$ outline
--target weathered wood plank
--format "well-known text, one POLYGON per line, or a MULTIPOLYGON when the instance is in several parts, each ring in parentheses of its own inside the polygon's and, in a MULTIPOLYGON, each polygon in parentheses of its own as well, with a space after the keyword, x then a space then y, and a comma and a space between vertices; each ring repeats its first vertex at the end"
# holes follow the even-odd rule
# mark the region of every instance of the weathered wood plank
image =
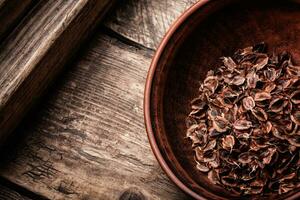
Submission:
POLYGON ((144 127, 142 106, 143 102, 143 94, 145 79, 153 51, 142 49, 125 44, 111 37, 105 35, 100 31, 80 58, 60 80, 57 84, 54 91, 46 97, 42 106, 38 108, 39 112, 28 118, 20 128, 16 131, 16 135, 27 136, 18 147, 13 143, 12 148, 5 151, 10 152, 6 163, 0 166, 0 175, 22 186, 51 199, 129 199, 135 197, 135 199, 186 199, 187 197, 173 185, 162 171, 151 151, 144 127))
POLYGON ((161 39, 170 26, 179 16, 182 12, 199 0, 132 0, 128 0, 126 1, 119 1, 119 5, 114 15, 109 17, 105 22, 106 26, 110 28, 120 34, 132 40, 149 48, 155 49, 158 45, 161 39))
POLYGON ((47 1, 41 1, 30 14, 22 22, 1 46, 0 51, 0 145, 26 112, 30 106, 52 80, 61 70, 66 62, 75 51, 81 42, 93 29, 103 14, 112 3, 114 1, 106 0, 99 1, 97 0, 51 0, 47 1))
POLYGON ((105 25, 124 37, 126 44, 104 34, 102 31, 96 34, 92 44, 72 67, 68 73, 61 77, 60 81, 39 108, 40 112, 35 113, 25 121, 16 132, 17 137, 26 136, 16 148, 15 142, 5 153, 7 162, 0 164, 0 174, 21 186, 51 199, 189 199, 174 186, 161 170, 150 149, 144 127, 142 109, 144 82, 153 52, 140 46, 154 49, 169 24, 189 5, 191 1, 169 1, 165 2, 157 1, 141 1, 135 2, 131 0, 119 4, 126 7, 129 1, 129 8, 121 8, 110 17, 121 16, 119 12, 127 12, 134 21, 129 21, 112 27, 109 19, 105 25), (145 14, 145 7, 154 8, 159 8, 168 14, 161 15, 160 10, 156 10, 156 14, 147 13, 150 17, 145 14), (133 10, 141 7, 145 16, 139 25, 135 25, 141 13, 133 10), (152 25, 155 35, 144 34, 152 25), (166 22, 156 22, 155 15, 166 22), (148 3, 144 8, 143 2, 148 3), (152 37, 158 37, 155 41, 152 37))
POLYGON ((21 20, 24 15, 30 8, 36 4, 38 0, 22 0, 22 3, 18 0, 0 0, 0 42, 2 39, 8 32, 10 30, 21 20))

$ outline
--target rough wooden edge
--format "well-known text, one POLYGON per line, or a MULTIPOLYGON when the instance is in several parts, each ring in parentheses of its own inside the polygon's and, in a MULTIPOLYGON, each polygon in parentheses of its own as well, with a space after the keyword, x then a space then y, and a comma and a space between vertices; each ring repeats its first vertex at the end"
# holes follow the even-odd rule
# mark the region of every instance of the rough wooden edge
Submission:
MULTIPOLYGON (((73 12, 74 16, 71 22, 67 24, 62 23, 63 30, 60 35, 56 36, 56 41, 45 41, 52 43, 47 48, 42 50, 42 52, 36 52, 34 56, 39 58, 38 62, 33 59, 33 66, 30 66, 30 73, 25 74, 22 81, 12 93, 4 94, 10 96, 2 102, 0 110, 0 146, 12 131, 25 114, 34 103, 34 102, 42 93, 52 81, 57 74, 62 70, 64 65, 74 54, 82 42, 93 30, 100 20, 112 5, 114 1, 108 0, 104 0, 100 1, 95 0, 82 1, 86 4, 79 9, 73 12)), ((22 74, 18 74, 18 76, 22 76, 22 74)))
POLYGON ((20 186, 15 184, 4 178, 0 177, 0 199, 3 200, 44 200, 48 200, 47 198, 34 193, 20 186))
POLYGON ((0 199, 3 200, 29 200, 31 199, 27 197, 22 195, 17 192, 6 187, 0 184, 0 199))
POLYGON ((18 23, 22 18, 30 9, 32 7, 36 4, 38 0, 21 0, 23 1, 15 0, 2 0, 0 3, 0 41, 5 37, 12 28, 18 24, 18 23))

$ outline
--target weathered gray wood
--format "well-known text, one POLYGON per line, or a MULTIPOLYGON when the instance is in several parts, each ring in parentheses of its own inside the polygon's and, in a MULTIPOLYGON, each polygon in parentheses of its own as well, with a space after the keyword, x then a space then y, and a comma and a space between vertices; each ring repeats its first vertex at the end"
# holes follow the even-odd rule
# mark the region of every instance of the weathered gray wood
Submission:
POLYGON ((20 21, 24 15, 30 8, 36 4, 37 0, 22 0, 21 2, 18 0, 0 0, 0 42, 6 33, 7 34, 10 29, 17 25, 18 21, 20 21))
POLYGON ((126 37, 149 48, 156 49, 161 39, 172 23, 179 17, 182 12, 199 0, 127 0, 125 1, 120 1, 116 11, 113 16, 108 18, 105 22, 106 26, 126 37))
POLYGON ((27 135, 23 145, 12 148, 17 150, 15 157, 0 168, 0 175, 24 187, 51 199, 129 199, 134 196, 138 199, 183 199, 187 197, 173 185, 162 171, 150 149, 144 126, 142 106, 143 102, 143 94, 145 79, 153 52, 127 45, 115 39, 104 35, 101 31, 96 34, 90 46, 82 56, 61 79, 52 94, 47 97, 39 112, 25 122, 25 126, 17 130, 16 135, 27 135))
POLYGON ((103 14, 112 3, 114 1, 108 0, 50 0, 48 1, 41 1, 35 8, 10 35, 1 46, 0 51, 0 144, 4 141, 10 131, 11 132, 27 110, 34 101, 60 71, 66 62, 75 51, 81 42, 93 29, 103 14))

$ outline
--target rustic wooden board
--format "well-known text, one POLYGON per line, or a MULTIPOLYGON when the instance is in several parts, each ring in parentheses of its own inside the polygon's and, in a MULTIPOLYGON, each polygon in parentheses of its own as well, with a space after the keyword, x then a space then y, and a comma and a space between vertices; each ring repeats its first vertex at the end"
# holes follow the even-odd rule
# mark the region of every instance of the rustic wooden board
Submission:
POLYGON ((0 0, 0 41, 2 40, 4 36, 8 34, 8 33, 13 27, 17 25, 17 24, 30 9, 32 7, 36 4, 38 0, 22 0, 22 3, 18 0, 0 0))
POLYGON ((105 25, 123 36, 129 39, 145 46, 149 48, 156 49, 161 39, 167 31, 169 27, 182 12, 199 0, 132 0, 128 0, 126 1, 120 1, 114 16, 110 17, 105 21, 105 25))
POLYGON ((99 1, 95 0, 51 0, 47 1, 40 1, 34 9, 17 27, 4 42, 1 46, 0 51, 0 134, 0 145, 26 112, 30 106, 47 86, 51 81, 60 71, 66 62, 73 54, 80 43, 93 29, 103 14, 112 3, 114 1, 106 0, 99 1))
POLYGON ((186 8, 194 2, 190 0, 170 1, 146 0, 136 1, 119 1, 116 12, 107 18, 105 25, 95 35, 89 46, 82 51, 79 58, 72 64, 67 72, 61 77, 52 90, 42 101, 32 115, 28 116, 15 132, 15 137, 2 153, 1 158, 7 161, 0 163, 0 175, 17 184, 42 196, 52 199, 139 199, 189 199, 168 179, 159 166, 151 151, 144 127, 142 106, 145 79, 153 53, 160 39, 172 21, 186 8), (16 145, 17 137, 20 143, 16 145))
POLYGON ((26 121, 24 126, 17 130, 16 135, 26 135, 25 142, 17 148, 13 145, 14 153, 15 157, 9 159, 7 163, 1 167, 0 174, 10 180, 22 186, 51 199, 115 199, 119 198, 124 199, 131 195, 136 195, 142 199, 182 199, 187 198, 168 179, 161 170, 150 149, 144 127, 142 106, 143 102, 143 93, 146 74, 153 52, 127 45, 111 37, 107 36, 100 31, 82 56, 61 79, 51 94, 45 98, 45 103, 40 107, 41 111, 26 121))

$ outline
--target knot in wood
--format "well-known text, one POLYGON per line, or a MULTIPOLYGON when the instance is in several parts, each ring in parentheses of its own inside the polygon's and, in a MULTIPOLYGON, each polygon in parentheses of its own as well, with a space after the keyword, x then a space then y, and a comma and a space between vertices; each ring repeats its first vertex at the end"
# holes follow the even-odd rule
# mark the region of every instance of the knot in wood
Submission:
POLYGON ((122 193, 122 194, 119 199, 120 200, 146 200, 145 196, 136 188, 130 188, 128 189, 122 193))

